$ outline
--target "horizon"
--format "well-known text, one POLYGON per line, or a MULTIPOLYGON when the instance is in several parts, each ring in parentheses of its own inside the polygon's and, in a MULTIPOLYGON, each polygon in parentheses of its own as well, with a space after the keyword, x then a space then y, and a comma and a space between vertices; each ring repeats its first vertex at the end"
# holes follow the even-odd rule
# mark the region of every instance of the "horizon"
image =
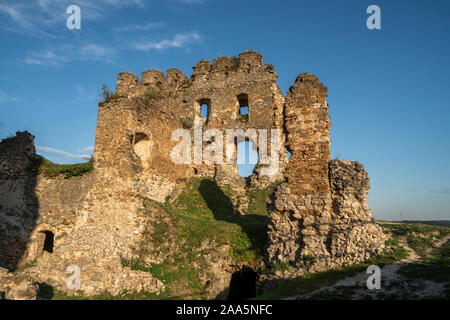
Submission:
POLYGON ((363 164, 371 179, 369 202, 373 216, 378 220, 450 220, 450 171, 447 166, 450 150, 449 102, 446 93, 450 91, 450 41, 450 2, 434 0, 429 7, 422 1, 348 1, 345 6, 331 1, 319 1, 314 3, 255 1, 239 2, 215 0, 123 1, 100 0, 94 4, 85 0, 7 1, 0 3, 0 32, 2 41, 0 87, 0 140, 18 131, 28 131, 35 136, 37 153, 56 163, 77 163, 93 152, 98 103, 101 99, 101 85, 106 84, 114 91, 118 73, 127 70, 139 76, 144 70, 177 68, 188 76, 192 74, 191 68, 202 59, 212 60, 220 56, 234 56, 248 48, 261 52, 265 64, 273 64, 278 75, 278 84, 285 95, 300 72, 314 73, 327 88, 331 123, 331 157, 357 161, 363 164), (81 9, 81 30, 68 30, 66 26, 66 7, 77 3, 81 9), (366 7, 375 3, 381 7, 381 30, 368 30, 366 7), (274 16, 283 18, 283 24, 270 22, 274 16))

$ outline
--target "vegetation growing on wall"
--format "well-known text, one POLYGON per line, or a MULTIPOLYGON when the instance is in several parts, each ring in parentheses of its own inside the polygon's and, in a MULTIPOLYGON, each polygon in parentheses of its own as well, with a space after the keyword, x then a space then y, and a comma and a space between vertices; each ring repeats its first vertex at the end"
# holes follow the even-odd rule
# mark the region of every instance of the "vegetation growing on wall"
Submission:
POLYGON ((93 158, 91 157, 87 162, 75 164, 56 164, 48 160, 43 157, 37 155, 31 159, 31 163, 27 169, 31 172, 33 172, 37 174, 41 174, 45 176, 50 178, 59 176, 63 175, 65 179, 68 179, 75 176, 81 176, 84 174, 93 170, 93 158))

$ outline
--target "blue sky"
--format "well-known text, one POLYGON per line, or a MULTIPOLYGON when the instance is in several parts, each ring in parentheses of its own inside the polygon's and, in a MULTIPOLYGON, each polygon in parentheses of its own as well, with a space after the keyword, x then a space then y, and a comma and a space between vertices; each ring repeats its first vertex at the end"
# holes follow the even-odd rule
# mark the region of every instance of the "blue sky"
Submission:
POLYGON ((151 0, 96 0, 42 0, 38 1, 0 0, 0 138, 4 138, 20 130, 27 130, 35 135, 39 153, 53 161, 62 163, 77 162, 92 151, 95 136, 96 114, 102 83, 114 89, 118 73, 127 70, 139 75, 143 70, 177 67, 188 75, 192 72, 191 67, 203 58, 211 59, 223 55, 234 55, 246 49, 254 49, 263 53, 265 62, 273 64, 279 76, 279 84, 285 94, 300 72, 316 73, 328 88, 331 120, 332 156, 361 162, 369 172, 372 187, 369 197, 369 203, 376 219, 450 219, 450 172, 449 168, 450 112, 448 95, 450 88, 450 2, 445 0, 417 1, 366 1, 358 0, 336 1, 317 1, 151 0), (81 30, 67 30, 65 9, 73 3, 81 7, 81 30), (373 3, 381 7, 381 30, 369 30, 366 26, 366 8, 373 3))

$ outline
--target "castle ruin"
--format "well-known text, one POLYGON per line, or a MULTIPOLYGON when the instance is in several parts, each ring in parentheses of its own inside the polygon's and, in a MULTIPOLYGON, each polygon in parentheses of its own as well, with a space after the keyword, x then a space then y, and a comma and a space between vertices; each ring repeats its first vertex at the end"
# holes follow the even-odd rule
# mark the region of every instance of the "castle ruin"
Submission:
MULTIPOLYGON (((0 145, 0 267, 13 269, 31 262, 35 264, 28 273, 36 280, 47 283, 66 291, 67 268, 71 265, 81 266, 81 290, 90 296, 106 291, 113 293, 135 289, 157 292, 164 290, 164 284, 150 273, 131 269, 121 264, 121 259, 133 255, 132 248, 140 242, 148 217, 141 215, 142 197, 161 203, 176 199, 183 189, 187 178, 213 178, 220 187, 229 187, 233 195, 231 200, 238 211, 246 206, 246 194, 249 188, 262 189, 270 185, 278 185, 267 203, 270 219, 264 264, 270 267, 284 262, 290 265, 289 278, 306 271, 306 258, 312 258, 317 262, 307 271, 317 271, 360 262, 383 252, 385 237, 371 215, 367 202, 369 178, 361 164, 351 161, 331 160, 329 131, 331 124, 326 101, 327 89, 316 76, 305 73, 300 74, 285 98, 277 84, 277 75, 272 66, 265 64, 260 53, 245 51, 238 58, 220 57, 211 62, 203 60, 196 65, 190 78, 177 69, 169 69, 166 73, 156 70, 143 71, 140 81, 133 73, 119 73, 115 96, 99 104, 94 155, 94 170, 82 176, 69 179, 43 177, 26 170, 35 155, 33 136, 26 132, 18 133, 16 137, 3 140, 0 145), (194 128, 199 122, 205 131, 210 128, 224 132, 228 129, 272 129, 278 132, 279 157, 277 171, 271 175, 261 175, 264 164, 258 163, 249 178, 239 176, 236 163, 211 164, 205 163, 174 164, 170 154, 179 141, 172 140, 172 131, 181 128, 189 130, 194 139, 194 128), (248 114, 244 117, 239 110, 248 106, 248 114), (207 117, 201 115, 202 105, 207 107, 207 117)), ((209 280, 221 283, 210 295, 214 297, 227 286, 232 273, 218 273, 209 280)), ((203 141, 205 147, 215 141, 203 141)))

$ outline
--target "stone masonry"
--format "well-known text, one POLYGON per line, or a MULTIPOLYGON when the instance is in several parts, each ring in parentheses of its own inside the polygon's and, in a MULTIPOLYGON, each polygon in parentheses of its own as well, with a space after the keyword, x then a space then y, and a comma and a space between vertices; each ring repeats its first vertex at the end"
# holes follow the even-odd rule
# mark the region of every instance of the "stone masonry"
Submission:
MULTIPOLYGON (((262 56, 258 52, 246 51, 235 57, 220 57, 211 62, 202 59, 194 68, 191 78, 176 69, 169 69, 166 73, 156 70, 144 71, 139 81, 136 75, 126 72, 119 74, 115 95, 99 103, 94 155, 94 170, 82 176, 69 179, 44 177, 26 170, 35 156, 33 135, 19 131, 15 137, 3 140, 0 144, 0 266, 10 270, 32 264, 26 273, 37 281, 46 283, 67 292, 67 268, 74 264, 81 268, 81 290, 88 296, 108 291, 114 294, 127 290, 162 292, 164 285, 150 274, 122 266, 121 260, 133 258, 133 248, 140 243, 148 217, 142 215, 142 198, 162 203, 176 199, 185 186, 185 180, 194 177, 207 177, 215 179, 220 187, 230 188, 238 213, 245 204, 249 188, 264 189, 272 185, 278 185, 268 203, 270 215, 266 261, 268 267, 281 263, 290 263, 292 277, 296 272, 304 272, 307 261, 315 260, 314 266, 307 265, 307 270, 322 270, 362 261, 383 251, 385 237, 371 216, 367 201, 369 179, 363 167, 358 162, 331 160, 329 131, 331 124, 326 101, 327 89, 315 76, 307 73, 300 74, 285 98, 276 82, 278 76, 271 65, 264 64, 262 56), (189 131, 192 141, 192 155, 197 147, 206 151, 218 142, 213 138, 203 137, 201 146, 194 143, 195 132, 200 127, 203 132, 214 128, 225 136, 228 129, 256 130, 257 136, 247 134, 246 139, 255 143, 261 138, 258 129, 274 129, 278 134, 279 153, 277 170, 270 175, 260 174, 266 165, 259 160, 250 178, 239 177, 236 163, 217 164, 194 160, 185 164, 174 164, 170 154, 179 141, 171 140, 174 130, 183 128, 189 131), (53 237, 53 252, 43 250, 49 234, 53 237), (243 116, 240 112, 242 106, 248 107, 248 116, 243 116), (202 105, 207 107, 207 118, 201 116, 202 105)), ((263 152, 255 145, 258 154, 263 152)))

